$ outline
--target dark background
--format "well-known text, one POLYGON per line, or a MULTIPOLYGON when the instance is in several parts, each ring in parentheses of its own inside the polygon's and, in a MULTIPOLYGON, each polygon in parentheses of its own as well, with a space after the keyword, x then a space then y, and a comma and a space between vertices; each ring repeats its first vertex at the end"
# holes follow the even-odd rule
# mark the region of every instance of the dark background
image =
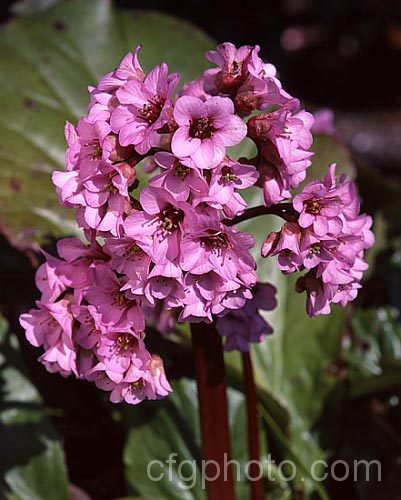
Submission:
MULTIPOLYGON (((242 6, 233 7, 233 2, 210 0, 116 0, 116 4, 122 7, 132 8, 155 9, 187 19, 202 28, 219 42, 230 41, 236 44, 260 44, 263 57, 278 67, 284 87, 298 96, 321 106, 332 106, 344 110, 374 110, 393 109, 401 104, 401 2, 397 0, 282 0, 259 2, 244 2, 242 6)), ((2 0, 0 8, 2 22, 10 16, 10 6, 15 2, 2 0)))

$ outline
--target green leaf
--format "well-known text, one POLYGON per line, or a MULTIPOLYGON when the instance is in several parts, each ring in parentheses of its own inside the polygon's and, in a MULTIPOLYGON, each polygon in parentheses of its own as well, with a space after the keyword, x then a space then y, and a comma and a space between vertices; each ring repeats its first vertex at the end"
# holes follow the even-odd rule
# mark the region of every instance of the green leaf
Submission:
POLYGON ((390 389, 399 385, 401 381, 401 328, 398 317, 398 312, 392 307, 382 307, 377 309, 357 310, 351 321, 352 336, 345 352, 348 367, 351 397, 361 397, 390 389))
POLYGON ((67 474, 62 449, 49 419, 45 413, 37 391, 24 375, 15 337, 7 333, 7 326, 5 321, 0 317, 0 447, 1 451, 0 464, 0 497, 22 500, 46 500, 50 498, 56 498, 62 500, 68 500, 67 474))
POLYGON ((96 83, 101 76, 113 69, 127 52, 139 44, 143 44, 140 58, 145 70, 165 60, 173 71, 181 71, 183 81, 194 79, 207 67, 202 53, 212 47, 213 41, 202 32, 186 22, 159 13, 117 9, 107 0, 75 0, 61 2, 38 0, 19 4, 19 11, 24 13, 24 17, 17 18, 0 29, 0 71, 3 76, 0 86, 0 104, 2 111, 0 119, 0 202, 2 206, 0 228, 14 244, 24 247, 45 243, 52 237, 76 232, 73 211, 60 207, 50 177, 52 170, 64 168, 65 145, 63 130, 66 119, 74 122, 85 113, 89 98, 87 87, 96 83))
POLYGON ((19 15, 29 15, 37 13, 41 11, 44 11, 50 7, 60 2, 62 0, 20 0, 11 5, 11 10, 14 14, 19 15))
POLYGON ((315 134, 313 144, 311 149, 314 153, 311 167, 307 170, 308 180, 323 178, 327 170, 327 166, 332 163, 336 163, 337 165, 336 173, 346 173, 349 178, 354 178, 356 173, 355 166, 349 150, 341 141, 330 136, 321 134, 315 134))
MULTIPOLYGON (((132 492, 150 499, 202 500, 206 498, 201 476, 201 456, 196 382, 186 379, 181 379, 173 384, 174 391, 166 400, 142 403, 140 407, 123 409, 124 421, 128 429, 128 438, 125 450, 126 477, 132 492), (150 463, 150 473, 157 479, 162 474, 159 480, 150 480, 147 469, 150 463), (169 455, 175 461, 170 468, 167 462, 169 455)), ((238 500, 245 500, 249 498, 249 490, 245 475, 245 463, 248 459, 246 427, 246 416, 244 395, 235 390, 229 388, 229 412, 233 458, 238 461, 239 466, 233 465, 233 472, 238 500)), ((266 460, 267 456, 263 446, 265 441, 261 430, 262 460, 266 460)), ((271 485, 273 489, 282 489, 283 485, 278 482, 271 485)))

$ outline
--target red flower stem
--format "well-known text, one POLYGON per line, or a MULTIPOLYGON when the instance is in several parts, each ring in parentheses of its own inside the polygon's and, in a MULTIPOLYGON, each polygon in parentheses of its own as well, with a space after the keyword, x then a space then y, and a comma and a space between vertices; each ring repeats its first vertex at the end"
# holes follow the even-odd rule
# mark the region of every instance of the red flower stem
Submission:
POLYGON ((192 341, 197 381, 203 457, 204 461, 215 461, 205 465, 207 475, 206 479, 215 476, 215 480, 206 480, 206 487, 208 500, 235 500, 234 484, 231 465, 226 465, 231 459, 231 450, 227 402, 227 390, 223 352, 221 338, 218 334, 214 325, 200 323, 191 325, 192 341))
POLYGON ((282 203, 269 207, 263 206, 259 206, 246 209, 242 214, 232 219, 226 219, 222 221, 226 226, 232 226, 244 221, 260 216, 265 215, 273 214, 281 217, 287 221, 291 221, 292 222, 297 220, 299 215, 294 209, 291 203, 282 203))
MULTIPOLYGON (((249 468, 249 478, 257 478, 261 475, 260 466, 255 462, 260 462, 259 427, 257 405, 257 399, 251 358, 249 352, 242 352, 242 358, 243 370, 245 382, 245 388, 247 408, 248 428, 248 443, 250 467, 249 468)), ((264 490, 263 481, 262 477, 259 479, 250 481, 251 499, 254 500, 264 500, 264 490)))

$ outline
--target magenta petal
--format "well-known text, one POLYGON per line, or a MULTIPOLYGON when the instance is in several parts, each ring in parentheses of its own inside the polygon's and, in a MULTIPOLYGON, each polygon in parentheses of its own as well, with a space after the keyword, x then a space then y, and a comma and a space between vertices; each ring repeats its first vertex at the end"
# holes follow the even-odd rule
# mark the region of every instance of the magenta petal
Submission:
POLYGON ((140 195, 140 199, 142 207, 148 214, 155 215, 159 214, 162 210, 166 207, 167 203, 165 200, 165 196, 163 196, 164 190, 151 187, 148 187, 143 189, 140 195))
POLYGON ((199 147, 196 151, 191 154, 191 156, 196 166, 201 169, 207 168, 206 169, 210 168, 213 164, 217 163, 222 155, 219 149, 215 150, 214 144, 211 139, 207 139, 202 141, 199 147))
POLYGON ((166 175, 165 187, 174 197, 178 201, 186 201, 188 197, 190 192, 188 179, 178 177, 173 174, 166 175))
POLYGON ((213 119, 213 123, 216 128, 220 128, 225 125, 230 118, 230 115, 233 115, 234 111, 234 105, 232 100, 228 98, 220 97, 213 97, 204 102, 207 110, 207 115, 213 119))
POLYGON ((201 143, 200 138, 193 138, 189 136, 189 127, 182 126, 173 134, 171 146, 174 154, 179 157, 186 157, 192 155, 199 147, 201 143))
POLYGON ((145 322, 144 315, 140 307, 136 304, 135 304, 128 310, 127 317, 129 321, 129 322, 136 331, 143 331, 145 328, 145 322))
POLYGON ((247 134, 247 126, 240 117, 236 116, 231 116, 226 124, 216 132, 216 136, 218 136, 225 146, 233 146, 238 144, 244 139, 247 134))
POLYGON ((176 101, 174 109, 174 117, 179 126, 189 126, 190 121, 201 117, 202 116, 207 114, 205 105, 201 99, 191 96, 182 96, 176 101))
POLYGON ((136 212, 131 214, 125 219, 124 224, 124 228, 127 235, 133 238, 137 237, 153 235, 157 228, 159 220, 144 212, 136 212))
POLYGON ((313 228, 317 235, 322 236, 326 234, 327 234, 328 228, 328 222, 326 218, 318 216, 313 224, 313 228))

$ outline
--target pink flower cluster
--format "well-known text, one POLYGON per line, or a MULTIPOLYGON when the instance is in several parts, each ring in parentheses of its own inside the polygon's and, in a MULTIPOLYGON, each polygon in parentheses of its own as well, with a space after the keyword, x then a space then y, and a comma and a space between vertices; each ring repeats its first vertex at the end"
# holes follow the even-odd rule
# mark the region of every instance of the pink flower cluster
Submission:
POLYGON ((344 306, 357 295, 363 273, 368 268, 367 263, 363 260, 364 250, 372 246, 374 242, 373 234, 370 229, 372 224, 372 218, 360 213, 360 204, 354 183, 346 180, 342 175, 337 183, 336 174, 336 165, 332 163, 324 180, 311 182, 298 194, 294 197, 292 203, 296 216, 296 220, 286 222, 280 231, 269 234, 262 248, 262 256, 278 255, 278 267, 286 274, 306 269, 307 273, 297 280, 296 289, 299 292, 307 291, 307 311, 309 315, 330 314, 330 303, 338 303, 344 306))
POLYGON ((259 47, 244 46, 237 49, 232 43, 224 43, 215 50, 206 53, 206 58, 218 67, 207 70, 201 79, 191 83, 184 88, 185 92, 204 100, 208 99, 209 95, 228 96, 233 100, 236 111, 242 118, 257 110, 268 110, 251 117, 247 122, 248 134, 256 143, 258 154, 251 162, 257 166, 259 174, 257 185, 262 187, 266 206, 270 206, 291 197, 290 189, 296 188, 306 178, 306 169, 310 166, 313 153, 309 150, 312 144, 312 135, 310 131, 313 124, 313 116, 300 108, 299 100, 289 95, 282 87, 276 76, 276 70, 273 65, 264 63, 258 55, 259 47))
MULTIPOLYGON (((125 56, 116 69, 102 78, 96 87, 89 87, 90 99, 87 115, 79 120, 77 127, 67 122, 65 133, 67 143, 66 170, 53 172, 53 180, 63 206, 75 208, 77 221, 90 244, 71 237, 58 242, 58 258, 44 253, 46 261, 37 271, 37 285, 43 294, 35 309, 20 317, 29 341, 45 350, 40 359, 48 370, 89 380, 110 393, 111 401, 132 403, 163 397, 171 391, 160 357, 146 349, 145 318, 163 332, 173 331, 176 322, 216 322, 219 333, 226 338, 226 349, 249 350, 249 342, 259 342, 272 331, 258 311, 275 308, 274 286, 258 283, 255 261, 251 254, 254 238, 235 227, 235 218, 245 212, 247 203, 240 193, 251 186, 261 186, 267 207, 291 197, 290 190, 297 187, 305 178, 310 159, 312 115, 300 109, 299 101, 283 91, 273 66, 260 60, 258 47, 239 47, 226 42, 205 55, 215 65, 194 82, 186 83, 176 97, 180 76, 161 63, 146 74, 138 60, 139 48, 125 56), (257 144, 257 154, 253 159, 234 158, 228 148, 240 144, 247 135, 257 144), (138 192, 140 171, 148 174, 147 185, 138 192)), ((311 314, 327 312, 327 306, 319 306, 324 295, 326 302, 343 302, 355 292, 363 267, 362 252, 369 244, 368 218, 358 215, 359 207, 351 184, 342 182, 339 188, 334 186, 334 172, 322 183, 312 183, 294 198, 294 208, 300 213, 298 221, 286 224, 280 234, 269 236, 263 254, 279 254, 279 267, 288 273, 305 267, 312 270, 298 283, 308 291, 311 314), (318 282, 323 291, 316 292, 313 284, 318 282)))
POLYGON ((65 376, 73 374, 78 378, 95 382, 97 386, 110 392, 110 399, 114 402, 124 401, 135 404, 146 398, 153 399, 167 395, 172 390, 165 376, 161 357, 148 352, 144 343, 144 313, 136 300, 128 300, 120 290, 124 280, 109 267, 110 255, 93 239, 88 246, 76 238, 67 238, 58 242, 57 248, 60 258, 45 254, 46 262, 37 269, 36 282, 42 294, 41 300, 36 303, 37 308, 21 316, 20 321, 26 332, 27 338, 32 345, 45 348, 39 359, 50 372, 58 372, 65 376))

